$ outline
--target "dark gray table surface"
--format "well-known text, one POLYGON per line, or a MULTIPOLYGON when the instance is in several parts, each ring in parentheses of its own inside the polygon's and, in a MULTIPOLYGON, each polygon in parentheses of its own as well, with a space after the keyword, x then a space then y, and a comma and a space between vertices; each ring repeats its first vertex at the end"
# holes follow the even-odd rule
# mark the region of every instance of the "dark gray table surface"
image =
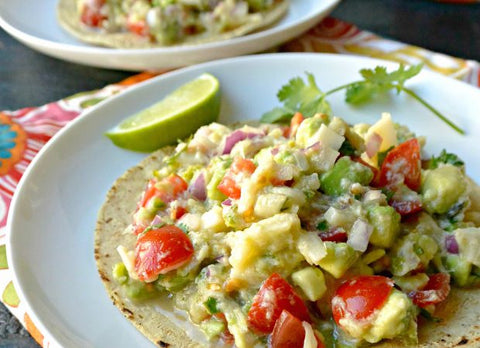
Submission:
MULTIPOLYGON (((386 37, 466 59, 480 60, 480 4, 459 5, 422 0, 343 0, 332 15, 340 19, 354 23, 360 27, 386 37)), ((81 91, 92 90, 120 80, 134 73, 130 72, 93 68, 61 61, 38 53, 20 44, 0 29, 0 110, 12 110, 24 107, 41 105, 81 91)), ((9 315, 4 307, 0 303, 0 347, 39 347, 9 315)))

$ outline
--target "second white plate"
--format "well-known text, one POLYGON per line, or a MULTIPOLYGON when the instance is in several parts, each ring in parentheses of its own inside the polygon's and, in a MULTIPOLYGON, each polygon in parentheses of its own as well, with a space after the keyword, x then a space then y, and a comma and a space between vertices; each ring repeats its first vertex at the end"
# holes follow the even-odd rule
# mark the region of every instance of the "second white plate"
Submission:
POLYGON ((180 67, 216 59, 248 54, 266 50, 294 38, 307 30, 329 14, 341 0, 291 0, 291 4, 288 14, 273 26, 267 29, 241 37, 223 41, 197 45, 146 49, 116 49, 93 46, 79 41, 64 31, 58 24, 56 18, 56 10, 57 0, 24 0, 20 1, 0 1, 0 25, 10 34, 21 42, 34 49, 53 57, 73 62, 97 67, 137 71, 144 70, 154 70, 180 67))

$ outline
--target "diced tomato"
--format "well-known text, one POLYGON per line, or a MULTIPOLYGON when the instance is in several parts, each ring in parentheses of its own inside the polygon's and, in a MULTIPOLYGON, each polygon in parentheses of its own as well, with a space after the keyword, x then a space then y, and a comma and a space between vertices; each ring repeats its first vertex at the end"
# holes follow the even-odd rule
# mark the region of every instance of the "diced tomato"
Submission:
POLYGON ((250 160, 239 157, 236 157, 233 162, 231 166, 218 186, 217 185, 218 190, 227 196, 234 199, 239 199, 241 195, 241 187, 240 187, 237 179, 239 175, 244 174, 250 175, 255 171, 256 167, 254 163, 250 160))
POLYGON ((346 318, 357 320, 364 320, 369 318, 375 310, 382 308, 392 291, 394 285, 393 281, 389 278, 382 276, 373 275, 355 277, 348 280, 338 287, 332 300, 332 307, 333 317, 336 323, 341 327, 340 320, 346 318))
POLYGON ((450 291, 450 275, 446 273, 437 273, 430 276, 428 282, 422 290, 418 290, 410 292, 409 296, 416 305, 423 308, 428 306, 437 304, 443 301, 447 298, 450 291))
POLYGON ((270 344, 271 348, 283 348, 287 347, 292 348, 303 348, 304 341, 305 337, 305 330, 303 326, 301 321, 286 310, 283 310, 280 316, 277 320, 274 327, 272 334, 270 338, 270 344))
POLYGON ((392 199, 389 203, 399 214, 403 216, 419 212, 422 210, 422 204, 420 200, 400 200, 392 199))
POLYGON ((160 181, 155 180, 157 179, 152 179, 148 182, 147 187, 139 203, 139 207, 145 207, 152 198, 156 197, 161 199, 164 203, 168 203, 176 199, 179 195, 187 190, 188 186, 187 182, 182 178, 175 174, 173 174, 165 178, 160 181))
POLYGON ((158 190, 155 186, 158 180, 154 179, 150 179, 138 205, 138 207, 145 207, 148 202, 155 196, 158 190))
POLYGON ((421 181, 421 168, 420 147, 417 138, 412 138, 399 145, 388 152, 381 166, 379 181, 380 186, 388 186, 393 187, 404 182, 411 190, 418 191, 421 181))
POLYGON ((255 171, 256 167, 254 163, 251 160, 242 158, 240 157, 236 157, 232 164, 230 169, 231 169, 234 174, 243 173, 251 174, 255 171))
POLYGON ((181 218, 187 211, 188 210, 184 207, 180 206, 174 206, 176 207, 172 207, 170 216, 172 220, 177 220, 181 218))
POLYGON ((83 4, 83 7, 81 13, 81 22, 91 27, 101 27, 103 20, 107 19, 107 16, 102 13, 102 8, 105 4, 105 0, 95 0, 93 1, 89 1, 83 4))
POLYGON ((137 239, 135 251, 135 270, 138 276, 141 281, 152 281, 156 279, 159 274, 164 274, 181 266, 189 261, 192 257, 194 253, 193 245, 187 235, 179 228, 173 225, 166 225, 156 229, 152 229, 143 234, 137 239))
POLYGON ((225 329, 220 335, 220 340, 224 343, 228 345, 233 345, 235 340, 233 335, 232 335, 228 329, 228 323, 226 319, 225 314, 221 312, 220 312, 213 315, 216 319, 224 323, 225 329))
MULTIPOLYGON (((269 348, 303 348, 306 334, 305 333, 305 329, 301 321, 286 310, 283 310, 276 322, 272 333, 269 339, 269 348)), ((317 341, 317 348, 325 348, 323 341, 315 333, 315 337, 317 341)))
POLYGON ((291 120, 291 121, 288 133, 287 132, 287 137, 294 138, 300 125, 303 121, 304 120, 304 116, 299 112, 298 112, 296 113, 295 113, 291 120))
POLYGON ((149 28, 145 20, 135 21, 128 20, 127 23, 127 29, 131 32, 144 37, 149 36, 150 32, 149 33, 149 28))
POLYGON ((281 316, 282 311, 286 310, 299 319, 303 321, 310 321, 310 316, 307 308, 304 302, 297 294, 290 284, 278 274, 274 273, 263 283, 259 291, 255 296, 247 318, 248 324, 251 328, 260 333, 268 334, 273 331, 276 321, 281 316))
POLYGON ((345 230, 344 230, 340 228, 333 228, 329 230, 322 232, 319 233, 319 237, 323 240, 321 241, 327 241, 339 243, 342 242, 346 242, 348 238, 348 235, 345 230))
POLYGON ((403 216, 411 214, 418 212, 422 210, 422 204, 420 196, 416 192, 411 190, 404 185, 400 185, 390 200, 389 203, 399 214, 403 216))

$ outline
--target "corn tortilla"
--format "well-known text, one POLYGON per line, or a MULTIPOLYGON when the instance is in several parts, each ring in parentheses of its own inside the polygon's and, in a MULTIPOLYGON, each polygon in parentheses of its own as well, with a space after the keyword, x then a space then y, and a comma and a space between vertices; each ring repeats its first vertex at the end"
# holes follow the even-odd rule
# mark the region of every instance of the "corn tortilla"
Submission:
MULTIPOLYGON (((130 223, 138 201, 153 171, 161 166, 163 158, 173 153, 174 147, 167 147, 152 154, 146 158, 138 165, 130 169, 113 184, 99 213, 95 234, 95 256, 99 274, 112 301, 131 322, 134 326, 159 347, 177 347, 186 348, 204 346, 189 337, 182 328, 177 326, 150 304, 133 303, 124 296, 119 285, 114 280, 112 274, 112 267, 121 260, 116 250, 117 246, 123 245, 130 249, 134 249, 136 237, 132 234, 125 234, 124 231, 130 223)), ((438 306, 434 315, 440 322, 420 320, 418 332, 419 340, 419 347, 429 348, 438 347, 480 347, 480 289, 463 289, 453 288, 447 300, 438 306)), ((470 180, 470 195, 473 202, 480 202, 480 188, 470 180)), ((374 346, 385 348, 400 347, 395 341, 385 341, 374 346)))

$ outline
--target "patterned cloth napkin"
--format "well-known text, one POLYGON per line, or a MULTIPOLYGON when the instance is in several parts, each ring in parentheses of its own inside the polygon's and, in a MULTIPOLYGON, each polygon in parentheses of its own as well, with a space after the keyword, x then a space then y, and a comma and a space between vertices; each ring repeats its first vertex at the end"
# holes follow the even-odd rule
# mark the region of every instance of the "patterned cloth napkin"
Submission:
MULTIPOLYGON (((140 82, 156 75, 152 73, 142 73, 115 84, 109 85, 99 90, 80 93, 40 107, 30 107, 15 111, 0 111, 0 294, 1 300, 29 331, 37 342, 44 347, 55 346, 37 329, 29 316, 26 305, 21 302, 13 286, 11 272, 8 268, 6 256, 6 221, 9 205, 16 187, 27 166, 42 147, 55 133, 85 110, 103 100, 123 91, 140 82)), ((459 59, 383 38, 369 32, 361 30, 354 25, 332 18, 327 18, 304 35, 278 48, 278 52, 322 52, 368 56, 408 64, 416 64, 423 62, 426 68, 480 87, 480 64, 475 61, 459 59)))

